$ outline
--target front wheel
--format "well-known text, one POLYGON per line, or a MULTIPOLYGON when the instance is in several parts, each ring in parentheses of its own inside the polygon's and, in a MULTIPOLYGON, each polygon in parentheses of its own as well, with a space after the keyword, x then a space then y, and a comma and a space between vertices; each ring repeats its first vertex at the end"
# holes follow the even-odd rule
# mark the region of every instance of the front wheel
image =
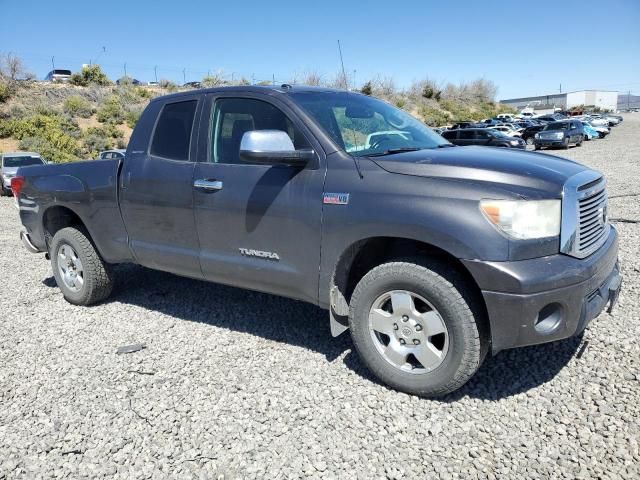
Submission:
POLYGON ((398 390, 422 396, 440 396, 457 390, 472 377, 481 364, 483 347, 477 318, 468 301, 468 288, 446 265, 433 261, 423 266, 406 262, 391 262, 376 267, 364 276, 358 284, 351 299, 349 321, 354 345, 364 363, 372 373, 384 383, 398 390))
POLYGON ((84 231, 73 227, 69 227, 59 230, 53 237, 50 252, 52 267, 55 279, 66 300, 74 305, 91 305, 107 298, 111 293, 113 284, 112 275, 110 267, 100 256, 84 231))
POLYGON ((533 145, 534 143, 534 139, 532 137, 528 137, 526 140, 526 144, 529 145, 533 145))

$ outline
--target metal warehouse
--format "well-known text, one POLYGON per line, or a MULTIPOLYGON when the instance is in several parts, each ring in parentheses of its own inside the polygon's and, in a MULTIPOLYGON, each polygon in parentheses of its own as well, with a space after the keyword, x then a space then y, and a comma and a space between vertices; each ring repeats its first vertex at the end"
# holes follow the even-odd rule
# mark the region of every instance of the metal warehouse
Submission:
POLYGON ((596 106, 606 110, 617 111, 618 95, 618 91, 588 90, 579 90, 579 91, 510 99, 500 100, 501 103, 508 105, 520 110, 528 107, 533 109, 538 113, 547 113, 552 112, 556 109, 564 110, 570 108, 583 105, 588 106, 596 106))

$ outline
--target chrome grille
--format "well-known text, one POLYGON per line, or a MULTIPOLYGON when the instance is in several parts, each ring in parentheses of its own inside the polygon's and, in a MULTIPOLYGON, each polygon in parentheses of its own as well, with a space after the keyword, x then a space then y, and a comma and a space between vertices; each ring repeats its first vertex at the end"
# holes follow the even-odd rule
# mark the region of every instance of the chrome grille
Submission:
POLYGON ((580 258, 586 257, 593 253, 606 241, 610 228, 607 218, 607 203, 606 180, 596 171, 585 171, 570 178, 564 186, 563 195, 561 237, 561 252, 580 258))
POLYGON ((599 246, 606 229, 607 223, 607 202, 608 200, 606 190, 603 184, 600 190, 588 197, 583 198, 579 200, 579 225, 577 235, 577 249, 579 253, 586 253, 587 255, 594 251, 594 246, 599 246))

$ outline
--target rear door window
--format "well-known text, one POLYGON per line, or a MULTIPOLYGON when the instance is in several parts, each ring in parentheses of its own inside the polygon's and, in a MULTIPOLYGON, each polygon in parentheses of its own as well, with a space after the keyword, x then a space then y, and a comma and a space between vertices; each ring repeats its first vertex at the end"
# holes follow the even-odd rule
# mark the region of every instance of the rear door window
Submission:
POLYGON ((173 160, 188 161, 189 159, 190 142, 197 102, 197 100, 184 101, 166 104, 160 114, 156 125, 150 150, 151 155, 165 158, 173 160))

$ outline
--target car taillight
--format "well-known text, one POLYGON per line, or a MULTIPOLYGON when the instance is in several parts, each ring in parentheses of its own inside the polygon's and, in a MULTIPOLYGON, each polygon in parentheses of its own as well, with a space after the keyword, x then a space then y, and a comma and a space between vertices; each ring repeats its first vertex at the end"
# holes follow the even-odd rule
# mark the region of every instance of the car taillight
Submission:
POLYGON ((13 193, 14 197, 16 197, 17 198, 24 184, 25 180, 25 178, 21 176, 16 176, 11 179, 11 189, 13 193))

